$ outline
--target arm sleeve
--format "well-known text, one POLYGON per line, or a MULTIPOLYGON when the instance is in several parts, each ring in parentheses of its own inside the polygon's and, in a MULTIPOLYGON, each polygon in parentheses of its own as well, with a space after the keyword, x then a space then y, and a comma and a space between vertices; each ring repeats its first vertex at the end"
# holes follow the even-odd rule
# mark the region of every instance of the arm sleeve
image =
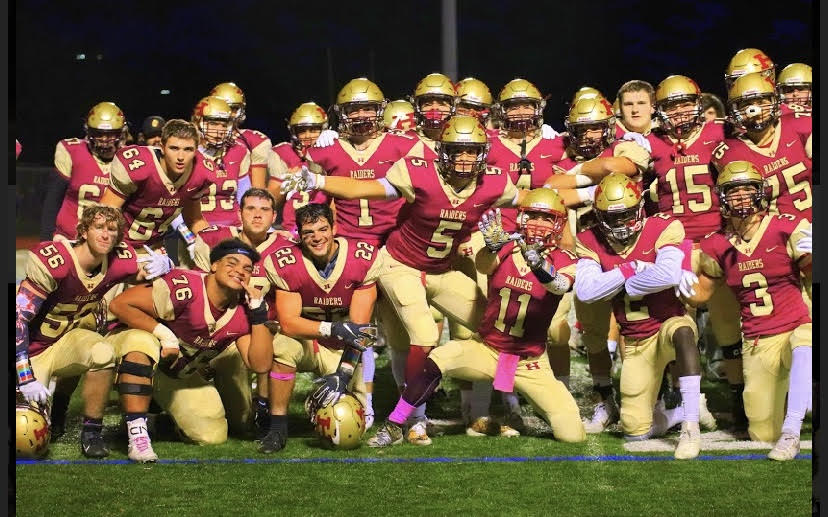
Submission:
POLYGON ((609 299, 619 292, 624 285, 624 277, 621 271, 617 268, 603 273, 599 264, 593 260, 583 258, 578 261, 576 266, 575 293, 580 300, 586 303, 591 303, 596 301, 609 299))
POLYGON ((389 187, 397 193, 394 197, 389 197, 389 199, 397 199, 401 195, 405 198, 407 202, 412 203, 415 198, 414 188, 411 179, 410 172, 406 164, 405 159, 400 159, 393 164, 387 172, 385 178, 382 178, 378 181, 382 182, 386 189, 386 193, 390 195, 389 187))
POLYGON ((39 234, 40 241, 48 241, 52 240, 55 229, 57 216, 67 189, 69 182, 60 172, 50 175, 47 180, 46 193, 41 213, 40 236, 39 234))
POLYGON ((625 288, 628 295, 632 297, 638 297, 658 292, 670 287, 678 285, 681 275, 684 253, 676 247, 669 246, 658 249, 655 264, 649 267, 643 271, 628 278, 625 283, 625 288))

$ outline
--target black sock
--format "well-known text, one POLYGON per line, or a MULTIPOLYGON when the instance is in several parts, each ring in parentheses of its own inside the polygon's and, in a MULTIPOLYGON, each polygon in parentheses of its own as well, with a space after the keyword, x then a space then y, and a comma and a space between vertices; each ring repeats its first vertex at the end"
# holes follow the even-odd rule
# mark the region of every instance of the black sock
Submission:
POLYGON ((269 429, 274 430, 278 430, 285 437, 287 437, 287 415, 274 415, 270 414, 270 424, 269 429))
POLYGON ((53 424, 54 423, 61 424, 65 423, 66 416, 70 399, 70 395, 59 392, 55 392, 53 398, 51 414, 53 424))
POLYGON ((128 422, 141 418, 145 418, 146 417, 146 413, 126 413, 125 416, 125 420, 128 422))
POLYGON ((596 385, 592 388, 601 396, 602 400, 606 400, 610 399, 613 395, 613 389, 612 385, 604 386, 600 386, 596 385))
POLYGON ((83 422, 82 433, 101 433, 103 426, 103 418, 92 418, 87 416, 83 416, 83 422))

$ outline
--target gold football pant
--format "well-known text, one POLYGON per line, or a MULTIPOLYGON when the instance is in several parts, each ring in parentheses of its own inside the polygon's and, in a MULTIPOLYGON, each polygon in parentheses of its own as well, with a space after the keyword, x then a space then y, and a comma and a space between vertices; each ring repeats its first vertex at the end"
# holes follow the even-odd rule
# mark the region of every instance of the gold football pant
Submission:
MULTIPOLYGON (((584 441, 586 437, 579 411, 574 399, 563 383, 556 379, 549 363, 546 352, 540 355, 519 361, 515 374, 514 390, 523 394, 533 407, 549 424, 557 440, 565 442, 577 442, 584 441)), ((498 351, 477 340, 471 340, 452 340, 432 351, 429 358, 436 363, 443 375, 468 381, 492 381, 495 375, 498 359, 498 351)))
POLYGON ((758 338, 744 338, 742 349, 743 369, 745 382, 744 397, 745 412, 749 421, 748 432, 752 440, 768 442, 774 442, 779 438, 785 416, 785 407, 793 349, 802 346, 812 346, 812 323, 802 324, 792 331, 758 338))
POLYGON ((410 339, 410 344, 428 347, 435 347, 439 341, 439 334, 429 304, 433 305, 450 319, 456 321, 469 328, 477 328, 485 309, 484 298, 475 282, 463 273, 453 270, 438 274, 430 274, 419 271, 397 261, 383 247, 381 251, 383 263, 379 276, 380 287, 402 322, 410 339))
POLYGON ((686 326, 690 327, 697 340, 698 331, 694 321, 689 315, 671 317, 664 322, 658 332, 648 337, 637 340, 629 337, 624 337, 625 354, 620 383, 621 396, 620 419, 624 434, 630 436, 641 436, 650 430, 653 420, 653 412, 665 367, 671 361, 675 360, 675 349, 672 342, 672 336, 677 329, 686 326))
POLYGON ((97 333, 89 330, 76 328, 66 333, 57 341, 36 356, 30 358, 33 373, 35 378, 47 387, 52 376, 63 377, 71 377, 83 374, 88 371, 95 371, 115 367, 115 353, 113 347, 104 337, 97 333))

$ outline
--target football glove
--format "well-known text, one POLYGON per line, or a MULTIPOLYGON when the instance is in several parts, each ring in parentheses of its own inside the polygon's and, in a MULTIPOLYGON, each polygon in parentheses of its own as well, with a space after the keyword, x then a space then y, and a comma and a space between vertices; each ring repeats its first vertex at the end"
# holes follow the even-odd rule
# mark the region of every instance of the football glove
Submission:
POLYGON ((377 327, 369 324, 359 324, 345 321, 347 322, 333 322, 331 325, 331 336, 345 342, 346 345, 363 352, 375 343, 377 335, 377 327))
POLYGON ((327 147, 333 145, 334 141, 338 138, 338 134, 335 130, 326 129, 321 132, 314 145, 314 147, 327 147))
POLYGON ((642 134, 635 132, 627 132, 623 135, 622 140, 633 141, 646 150, 651 153, 652 149, 649 141, 642 134))
MULTIPOLYGON (((162 276, 169 272, 174 266, 170 258, 165 254, 154 251, 146 245, 142 247, 147 251, 148 255, 138 258, 136 262, 145 264, 144 269, 147 275, 145 279, 150 280, 162 276)), ((190 248, 188 245, 188 252, 190 248)))
POLYGON ((35 379, 19 385, 18 389, 26 400, 28 402, 37 402, 41 404, 46 404, 51 394, 45 386, 35 379))
POLYGON ((801 230, 803 237, 799 239, 796 245, 796 250, 801 253, 812 253, 812 226, 810 226, 806 229, 801 230))
POLYGON ((325 181, 325 176, 320 174, 312 173, 304 165, 300 171, 286 177, 282 182, 280 189, 281 193, 288 195, 293 192, 310 192, 324 187, 325 181))
POLYGON ((520 233, 515 233, 509 234, 503 230, 501 213, 499 209, 494 209, 484 213, 478 223, 478 227, 484 239, 486 247, 493 253, 499 251, 506 243, 520 238, 520 233))
POLYGON ((309 398, 308 414, 313 418, 319 409, 328 405, 336 403, 346 390, 347 386, 352 376, 345 371, 340 369, 333 373, 316 380, 318 386, 309 398))
POLYGON ((550 126, 544 123, 541 127, 541 134, 543 139, 555 139, 561 135, 550 126))

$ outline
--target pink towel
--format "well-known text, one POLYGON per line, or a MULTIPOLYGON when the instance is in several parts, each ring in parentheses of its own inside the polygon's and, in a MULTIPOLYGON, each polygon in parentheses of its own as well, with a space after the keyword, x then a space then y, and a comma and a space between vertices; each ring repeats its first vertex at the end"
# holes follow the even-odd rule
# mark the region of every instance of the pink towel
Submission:
POLYGON ((520 359, 519 355, 510 354, 501 352, 498 356, 498 361, 495 374, 493 386, 496 390, 503 392, 512 392, 514 387, 514 380, 517 366, 520 359))

